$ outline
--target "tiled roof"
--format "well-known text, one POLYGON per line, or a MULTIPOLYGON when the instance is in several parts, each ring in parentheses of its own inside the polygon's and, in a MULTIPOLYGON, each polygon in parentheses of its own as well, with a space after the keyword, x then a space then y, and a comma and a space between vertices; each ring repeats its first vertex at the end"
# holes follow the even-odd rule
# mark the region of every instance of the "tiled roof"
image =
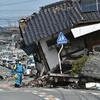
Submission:
POLYGON ((78 24, 83 18, 80 12, 79 6, 77 2, 73 2, 70 0, 68 1, 63 1, 50 5, 40 8, 42 9, 38 12, 40 13, 36 13, 32 14, 32 16, 27 18, 22 22, 20 22, 20 27, 23 38, 26 45, 28 45, 32 43, 34 41, 39 40, 46 37, 51 36, 51 35, 59 32, 65 30, 69 31, 72 26, 73 28, 73 26, 78 24))
POLYGON ((99 12, 95 11, 97 12, 92 12, 82 13, 82 15, 84 19, 83 23, 84 22, 86 23, 91 22, 96 22, 100 21, 100 12, 98 11, 99 12))
POLYGON ((26 45, 30 45, 31 44, 35 41, 38 41, 39 40, 47 37, 60 32, 61 31, 67 30, 65 31, 68 32, 69 32, 71 28, 72 28, 80 24, 88 23, 91 22, 100 21, 100 13, 98 12, 83 13, 81 10, 79 3, 76 1, 78 0, 74 1, 69 0, 65 1, 61 1, 44 7, 42 7, 40 11, 38 12, 40 13, 34 13, 29 17, 23 20, 20 20, 20 26, 21 34, 26 45))

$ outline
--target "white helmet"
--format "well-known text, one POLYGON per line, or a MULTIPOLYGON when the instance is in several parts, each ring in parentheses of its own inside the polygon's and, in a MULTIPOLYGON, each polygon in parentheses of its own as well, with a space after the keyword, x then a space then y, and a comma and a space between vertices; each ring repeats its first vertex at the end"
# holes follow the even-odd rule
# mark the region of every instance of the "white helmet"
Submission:
POLYGON ((19 61, 19 64, 21 64, 21 61, 19 61))

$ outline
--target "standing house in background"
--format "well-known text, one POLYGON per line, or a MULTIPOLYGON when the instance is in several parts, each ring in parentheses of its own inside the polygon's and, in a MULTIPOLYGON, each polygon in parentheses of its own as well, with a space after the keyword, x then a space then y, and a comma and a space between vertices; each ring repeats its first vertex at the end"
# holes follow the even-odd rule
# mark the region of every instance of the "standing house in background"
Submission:
POLYGON ((58 50, 59 49, 56 42, 57 37, 60 31, 61 32, 67 33, 66 34, 69 40, 70 49, 65 50, 68 48, 69 47, 65 45, 65 49, 64 55, 63 53, 64 58, 68 54, 73 55, 71 54, 78 52, 76 51, 80 51, 85 48, 91 49, 93 45, 95 45, 100 44, 100 38, 99 29, 94 31, 87 32, 92 34, 83 34, 83 35, 76 38, 74 38, 74 31, 72 31, 73 29, 78 28, 85 26, 92 25, 98 25, 96 24, 100 22, 100 7, 99 0, 86 0, 88 1, 80 0, 64 0, 66 1, 62 1, 51 4, 44 7, 41 7, 40 11, 38 13, 34 13, 30 16, 24 19, 24 18, 20 20, 19 25, 21 35, 23 39, 21 47, 23 49, 29 54, 33 54, 36 53, 38 57, 41 61, 45 68, 46 73, 58 64, 58 60, 57 56, 58 50))

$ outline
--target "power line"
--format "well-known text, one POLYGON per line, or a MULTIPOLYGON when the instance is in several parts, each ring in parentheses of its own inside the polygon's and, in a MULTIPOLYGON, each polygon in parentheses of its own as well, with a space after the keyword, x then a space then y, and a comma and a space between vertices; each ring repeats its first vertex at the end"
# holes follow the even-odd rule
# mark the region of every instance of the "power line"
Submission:
POLYGON ((17 21, 19 20, 11 19, 0 19, 0 23, 2 21, 9 21, 7 20, 12 21, 17 21))
POLYGON ((23 0, 25 1, 20 1, 11 3, 1 4, 0 5, 1 6, 10 6, 22 4, 33 2, 33 0, 23 0))
POLYGON ((5 17, 1 16, 0 15, 0 19, 5 19, 8 18, 6 19, 13 18, 17 18, 28 17, 24 15, 20 15, 22 16, 3 16, 5 17))
POLYGON ((36 11, 32 9, 25 9, 21 10, 23 9, 19 9, 17 10, 0 10, 1 11, 7 12, 10 11, 20 11, 18 12, 25 11, 36 11))
POLYGON ((16 18, 3 18, 5 19, 0 18, 0 21, 7 20, 11 20, 18 21, 22 18, 25 18, 23 17, 19 17, 21 18, 18 17, 16 18))
POLYGON ((0 18, 0 21, 4 21, 8 20, 19 21, 19 19, 23 18, 25 16, 20 16, 22 17, 10 17, 4 18, 0 18))
MULTIPOLYGON (((12 18, 15 19, 20 17, 15 16, 17 17, 13 17, 7 16, 5 17, 0 17, 0 19, 8 19, 12 18)), ((19 16, 22 17, 24 16, 19 16)))
POLYGON ((28 15, 28 16, 32 14, 34 12, 32 11, 24 11, 20 12, 14 11, 16 12, 0 12, 0 16, 3 15, 13 15, 11 16, 15 15, 19 15, 17 16, 22 15, 28 15))

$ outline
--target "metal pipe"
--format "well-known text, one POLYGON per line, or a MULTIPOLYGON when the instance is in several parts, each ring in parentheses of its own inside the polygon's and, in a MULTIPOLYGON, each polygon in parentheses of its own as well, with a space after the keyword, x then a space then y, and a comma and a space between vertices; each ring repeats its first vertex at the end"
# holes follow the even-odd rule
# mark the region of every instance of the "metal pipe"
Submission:
POLYGON ((58 53, 58 57, 59 63, 60 71, 61 75, 62 73, 61 61, 60 54, 63 48, 63 43, 58 53))

